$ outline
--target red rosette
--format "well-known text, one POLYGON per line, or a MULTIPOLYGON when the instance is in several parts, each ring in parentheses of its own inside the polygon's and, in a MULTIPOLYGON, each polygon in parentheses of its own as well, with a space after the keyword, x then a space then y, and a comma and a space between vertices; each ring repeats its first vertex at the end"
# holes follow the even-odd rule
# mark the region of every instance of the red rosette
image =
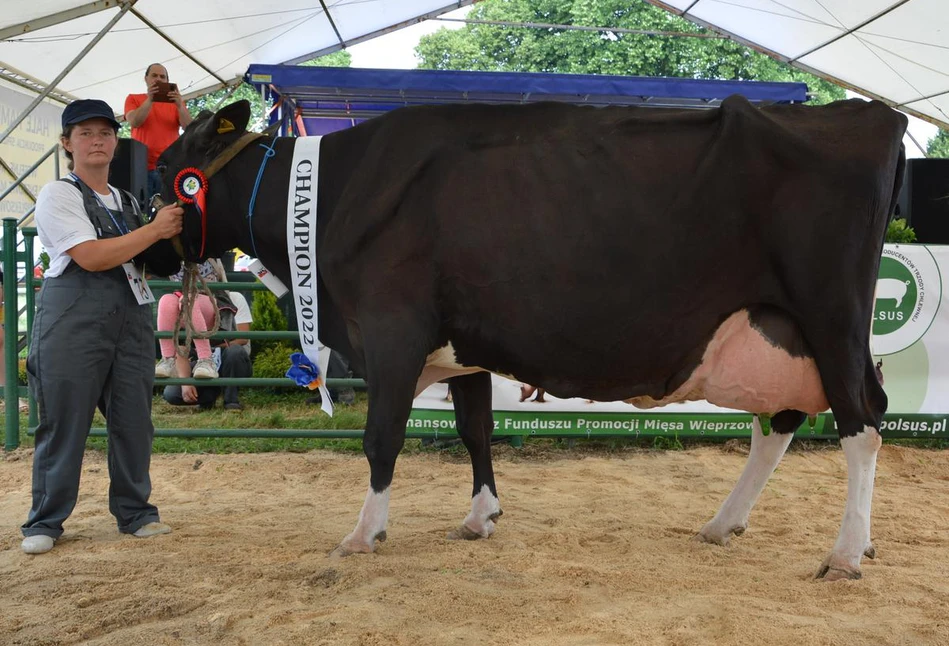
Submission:
POLYGON ((177 175, 174 182, 174 190, 177 198, 184 204, 194 204, 200 194, 206 190, 208 183, 206 178, 202 171, 193 167, 188 167, 181 170, 177 175))

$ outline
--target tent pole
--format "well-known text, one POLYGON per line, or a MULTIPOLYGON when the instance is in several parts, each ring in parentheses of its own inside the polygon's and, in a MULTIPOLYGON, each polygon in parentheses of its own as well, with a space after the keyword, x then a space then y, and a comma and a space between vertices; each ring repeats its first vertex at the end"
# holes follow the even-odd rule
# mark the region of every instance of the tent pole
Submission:
POLYGON ((47 96, 57 85, 111 29, 126 13, 137 0, 128 0, 122 2, 120 10, 82 50, 56 78, 48 84, 44 89, 33 101, 7 128, 0 136, 0 144, 4 141, 47 96))

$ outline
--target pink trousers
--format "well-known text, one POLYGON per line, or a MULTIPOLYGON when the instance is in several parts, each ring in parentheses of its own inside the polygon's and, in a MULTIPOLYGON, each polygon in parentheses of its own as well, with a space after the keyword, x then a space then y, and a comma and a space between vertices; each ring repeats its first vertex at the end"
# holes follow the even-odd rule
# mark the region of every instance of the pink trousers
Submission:
MULTIPOLYGON (((157 311, 157 331, 173 331, 180 311, 181 299, 177 294, 166 294, 160 298, 157 311)), ((202 332, 207 331, 214 321, 214 305, 206 294, 198 294, 193 307, 192 316, 194 330, 202 332)), ((198 359, 206 359, 211 357, 211 349, 209 339, 193 339, 198 359)), ((175 358, 175 347, 172 339, 159 339, 162 358, 175 358)))

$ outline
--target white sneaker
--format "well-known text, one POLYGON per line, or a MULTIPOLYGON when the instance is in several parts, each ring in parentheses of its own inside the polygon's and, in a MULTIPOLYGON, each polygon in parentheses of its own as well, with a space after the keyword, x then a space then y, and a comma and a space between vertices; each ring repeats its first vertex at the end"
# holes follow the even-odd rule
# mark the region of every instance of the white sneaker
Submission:
POLYGON ((50 536, 42 534, 29 536, 24 538, 21 544, 22 551, 27 554, 42 554, 48 552, 53 549, 56 540, 50 536))
POLYGON ((198 359, 192 372, 193 379, 213 379, 218 378, 219 375, 214 366, 211 358, 204 359, 198 359))
POLYGON ((140 538, 147 538, 163 534, 171 533, 171 527, 163 523, 155 521, 145 524, 133 533, 134 536, 140 538))
POLYGON ((169 357, 167 358, 163 358, 156 364, 155 371, 155 378, 174 378, 178 376, 177 373, 176 361, 174 357, 169 357))

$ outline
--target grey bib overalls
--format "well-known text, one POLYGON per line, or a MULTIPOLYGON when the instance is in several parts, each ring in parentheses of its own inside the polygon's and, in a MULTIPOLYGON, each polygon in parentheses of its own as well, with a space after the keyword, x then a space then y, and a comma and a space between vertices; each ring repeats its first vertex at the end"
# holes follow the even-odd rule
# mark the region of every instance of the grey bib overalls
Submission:
MULTIPOLYGON (((35 435, 32 507, 21 532, 26 536, 45 534, 57 539, 63 532, 62 525, 76 505, 85 443, 97 405, 104 414, 108 429, 109 507, 122 533, 134 533, 140 526, 159 520, 158 509, 148 502, 151 490, 149 467, 154 428, 150 417, 154 376, 154 336, 151 306, 137 303, 121 266, 104 272, 88 272, 72 261, 61 276, 46 279, 37 299, 31 346, 27 362, 30 388, 38 407, 40 422, 35 435)), ((109 217, 82 184, 85 207, 101 238, 119 235, 109 217)), ((113 212, 114 219, 128 221, 128 213, 113 212)), ((135 208, 123 198, 123 211, 135 208)))

